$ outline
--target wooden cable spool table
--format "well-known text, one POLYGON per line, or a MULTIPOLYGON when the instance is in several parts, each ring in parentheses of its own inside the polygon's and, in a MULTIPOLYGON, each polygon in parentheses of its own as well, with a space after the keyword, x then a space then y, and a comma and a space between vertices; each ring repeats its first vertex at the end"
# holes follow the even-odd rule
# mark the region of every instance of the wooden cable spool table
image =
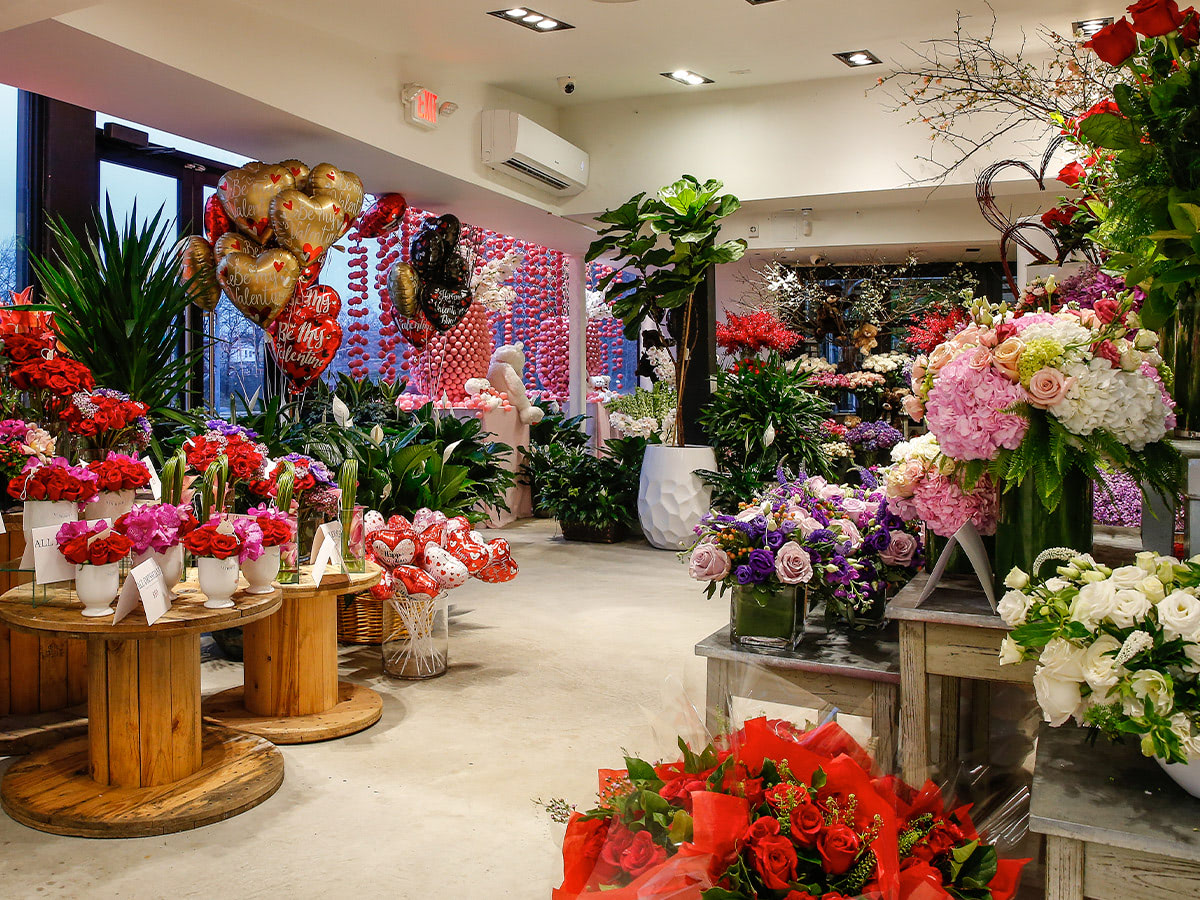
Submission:
POLYGON ((50 586, 47 601, 32 605, 29 585, 17 587, 0 597, 0 620, 16 632, 85 638, 88 652, 88 734, 33 753, 11 765, 0 783, 0 805, 15 820, 36 829, 56 834, 102 838, 149 836, 185 830, 223 820, 258 805, 276 791, 283 779, 283 756, 269 741, 228 728, 200 726, 200 633, 244 625, 272 615, 281 607, 281 594, 253 595, 239 592, 231 609, 209 610, 194 583, 182 585, 171 609, 151 627, 140 607, 115 626, 110 618, 85 618, 70 583, 50 586))
POLYGON ((310 566, 302 567, 299 583, 282 585, 282 608, 276 615, 246 626, 243 637, 244 686, 227 690, 207 700, 203 706, 206 721, 259 735, 277 744, 302 744, 342 737, 362 731, 381 719, 383 699, 371 688, 338 680, 337 605, 339 596, 363 591, 378 583, 382 571, 371 564, 366 573, 328 574, 319 586, 312 581, 310 566))

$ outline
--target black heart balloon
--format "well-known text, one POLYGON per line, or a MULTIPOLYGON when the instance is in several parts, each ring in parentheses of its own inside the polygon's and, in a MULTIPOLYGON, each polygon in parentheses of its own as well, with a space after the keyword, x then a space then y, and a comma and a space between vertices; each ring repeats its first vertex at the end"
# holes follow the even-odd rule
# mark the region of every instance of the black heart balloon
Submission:
POLYGON ((442 273, 442 283, 447 286, 457 291, 469 289, 470 285, 471 268, 466 259, 457 253, 452 253, 446 260, 442 273))
POLYGON ((451 214, 445 214, 436 219, 436 229, 448 242, 450 249, 458 244, 461 233, 461 222, 457 217, 451 214))
POLYGON ((435 285, 423 285, 420 296, 422 309, 429 322, 436 331, 443 333, 455 327, 466 315, 472 301, 472 293, 468 290, 453 290, 442 284, 435 285))

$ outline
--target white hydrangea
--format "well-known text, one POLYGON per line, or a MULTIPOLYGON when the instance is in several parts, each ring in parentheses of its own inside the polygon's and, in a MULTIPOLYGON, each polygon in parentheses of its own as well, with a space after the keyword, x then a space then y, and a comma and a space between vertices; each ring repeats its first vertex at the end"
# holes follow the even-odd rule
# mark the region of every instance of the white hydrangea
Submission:
POLYGON ((625 436, 649 438, 659 432, 659 421, 653 417, 648 416, 635 419, 624 413, 615 412, 610 414, 610 426, 625 436))
POLYGON ((897 351, 892 351, 883 353, 867 355, 862 361, 861 369, 885 375, 900 370, 909 362, 913 360, 913 356, 897 351))
POLYGON ((1056 317, 1053 322, 1039 323, 1026 327, 1020 334, 1021 340, 1027 344, 1035 339, 1049 339, 1062 346, 1064 350, 1059 362, 1063 363, 1082 362, 1091 357, 1091 345, 1094 341, 1094 336, 1091 330, 1080 324, 1078 318, 1071 315, 1056 317))
POLYGON ((1064 374, 1073 380, 1062 401, 1050 408, 1050 412, 1059 419, 1068 430, 1081 436, 1088 435, 1104 425, 1109 407, 1117 390, 1116 371, 1103 358, 1094 358, 1089 363, 1071 362, 1060 367, 1064 374))
POLYGON ((940 453, 940 448, 935 436, 931 433, 927 433, 895 445, 891 451, 891 458, 893 462, 898 462, 915 457, 931 464, 936 461, 940 453))
POLYGON ((836 365, 821 357, 812 355, 806 355, 797 358, 788 363, 788 370, 795 372, 813 374, 823 372, 831 372, 836 371, 836 365))

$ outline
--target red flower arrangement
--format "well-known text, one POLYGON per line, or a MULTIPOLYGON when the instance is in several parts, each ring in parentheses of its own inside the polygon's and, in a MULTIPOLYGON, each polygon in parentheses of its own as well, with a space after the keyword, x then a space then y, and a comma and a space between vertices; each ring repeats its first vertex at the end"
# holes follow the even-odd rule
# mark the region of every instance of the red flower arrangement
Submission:
POLYGON ((183 544, 188 551, 199 557, 210 557, 218 559, 225 559, 239 554, 242 545, 235 534, 226 534, 218 531, 220 522, 215 521, 195 528, 184 537, 183 544))
POLYGON ((135 401, 114 392, 80 393, 74 396, 71 403, 62 415, 68 431, 89 438, 96 438, 105 433, 121 431, 134 425, 148 413, 148 405, 139 401, 135 401))
POLYGON ((129 555, 132 546, 131 541, 124 535, 112 529, 106 521, 101 520, 89 530, 86 522, 75 522, 65 523, 57 533, 56 540, 62 555, 70 562, 76 565, 104 565, 117 562, 129 555))
POLYGON ((9 481, 8 490, 9 496, 19 500, 48 501, 71 501, 85 503, 95 500, 97 495, 97 480, 95 474, 85 467, 69 465, 65 459, 58 457, 45 464, 41 464, 34 460, 28 462, 23 472, 9 481))
POLYGON ((263 537, 262 542, 264 547, 280 546, 292 540, 292 530, 287 521, 263 516, 259 516, 256 521, 262 531, 263 537))
POLYGON ((109 453, 106 459, 89 462, 87 468, 97 476, 97 490, 116 492, 144 487, 150 484, 150 474, 146 464, 135 458, 124 454, 109 453))
POLYGON ((969 896, 977 900, 1009 900, 1015 894, 1024 861, 999 859, 994 848, 980 837, 965 807, 948 810, 937 787, 929 782, 918 792, 893 777, 879 777, 868 754, 834 723, 803 733, 786 723, 759 718, 696 755, 680 740, 683 759, 658 766, 627 756, 624 771, 601 770, 600 803, 595 810, 571 816, 563 846, 564 879, 553 900, 579 900, 593 896, 613 900, 644 900, 659 897, 675 900, 746 900, 769 897, 781 900, 847 900, 856 896, 900 900, 947 900, 969 896))
POLYGON ((768 311, 761 309, 743 317, 727 311, 726 322, 716 326, 716 337, 718 345, 728 353, 754 354, 764 349, 787 353, 802 339, 801 335, 788 329, 778 318, 768 311))
POLYGON ((906 342, 919 352, 927 354, 966 324, 968 317, 964 310, 956 306, 944 312, 936 309, 931 309, 917 316, 914 322, 907 327, 906 342))
POLYGON ((12 366, 19 366, 32 361, 44 361, 48 353, 54 349, 55 341, 52 334, 11 333, 0 336, 3 346, 3 355, 6 361, 12 366))
POLYGON ((266 457, 262 447, 241 434, 224 435, 213 431, 191 439, 185 444, 186 460, 190 468, 202 474, 218 456, 223 454, 228 458, 230 479, 234 481, 253 481, 261 478, 263 465, 266 457))
POLYGON ((27 362, 10 371, 11 382, 20 390, 31 391, 44 391, 59 398, 68 398, 79 392, 92 390, 95 386, 95 380, 90 370, 84 365, 68 358, 59 356, 47 360, 38 358, 27 362))

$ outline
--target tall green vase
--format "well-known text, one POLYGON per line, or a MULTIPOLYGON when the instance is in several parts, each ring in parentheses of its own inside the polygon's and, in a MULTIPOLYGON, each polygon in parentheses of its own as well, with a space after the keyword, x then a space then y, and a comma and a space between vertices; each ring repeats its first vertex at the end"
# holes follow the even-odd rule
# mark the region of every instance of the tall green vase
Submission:
POLYGON ((1171 393, 1176 402, 1177 436, 1187 438, 1200 437, 1200 365, 1195 364, 1200 358, 1200 289, 1185 285, 1179 292, 1176 313, 1162 328, 1160 350, 1165 361, 1175 376, 1171 393))
POLYGON ((1021 485, 1001 494, 1000 515, 995 538, 994 575, 998 591, 1003 589, 1003 581, 1012 568, 1017 567, 1032 575, 1035 560, 1042 551, 1052 547, 1066 547, 1082 552, 1091 552, 1093 540, 1093 484, 1080 470, 1072 468, 1065 476, 1062 500, 1054 510, 1047 510, 1042 503, 1035 477, 1027 477, 1021 485))

